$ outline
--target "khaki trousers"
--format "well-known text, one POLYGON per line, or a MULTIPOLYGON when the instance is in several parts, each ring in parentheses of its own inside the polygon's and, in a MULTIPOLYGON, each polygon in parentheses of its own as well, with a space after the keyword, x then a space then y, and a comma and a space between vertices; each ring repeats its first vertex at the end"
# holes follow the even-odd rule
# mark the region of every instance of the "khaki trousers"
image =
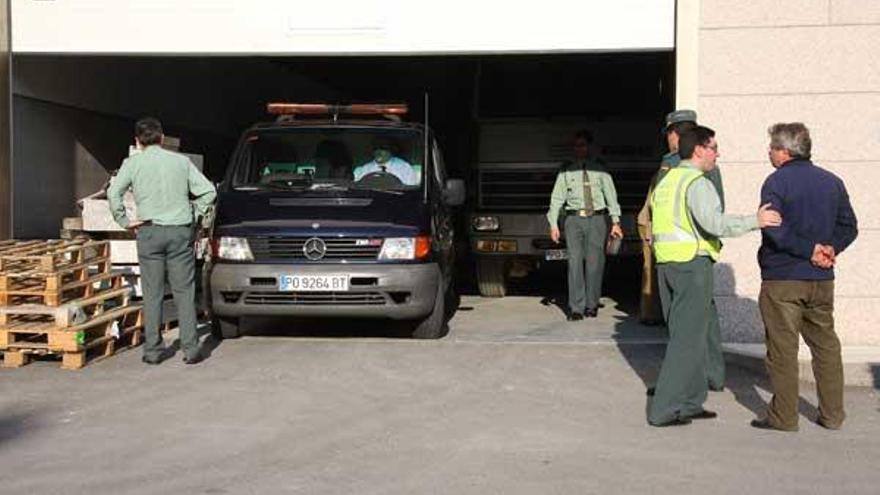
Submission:
POLYGON ((819 405, 819 420, 828 427, 839 428, 844 421, 843 390, 844 385, 840 343, 834 329, 833 306, 834 281, 763 281, 760 295, 759 304, 766 331, 767 351, 766 364, 774 394, 768 409, 768 419, 773 426, 787 430, 796 430, 798 426, 799 377, 798 372, 798 334, 802 335, 812 354, 812 366, 816 382, 819 405))

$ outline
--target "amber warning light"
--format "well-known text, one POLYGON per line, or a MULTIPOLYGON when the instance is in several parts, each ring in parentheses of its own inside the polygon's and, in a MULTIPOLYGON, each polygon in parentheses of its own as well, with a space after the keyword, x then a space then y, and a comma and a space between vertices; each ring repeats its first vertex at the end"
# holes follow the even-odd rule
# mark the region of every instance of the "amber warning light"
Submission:
POLYGON ((267 113, 275 115, 391 115, 398 116, 408 114, 408 108, 406 104, 363 104, 341 105, 319 104, 287 103, 269 103, 267 106, 267 113))

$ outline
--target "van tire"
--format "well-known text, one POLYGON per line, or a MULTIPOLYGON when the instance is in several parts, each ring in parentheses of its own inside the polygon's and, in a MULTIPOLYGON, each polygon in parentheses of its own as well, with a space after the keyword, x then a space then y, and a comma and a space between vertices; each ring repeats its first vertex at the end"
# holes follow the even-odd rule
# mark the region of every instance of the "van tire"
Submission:
POLYGON ((503 257, 482 257, 477 259, 477 278, 480 295, 484 297, 500 298, 506 296, 506 259, 503 257))
POLYGON ((221 340, 230 339, 235 339, 241 336, 240 319, 236 317, 224 317, 216 316, 212 318, 212 335, 216 338, 221 340))
POLYGON ((417 322, 411 334, 413 339, 438 339, 444 337, 448 331, 445 306, 447 296, 442 277, 438 285, 432 312, 423 319, 417 322))

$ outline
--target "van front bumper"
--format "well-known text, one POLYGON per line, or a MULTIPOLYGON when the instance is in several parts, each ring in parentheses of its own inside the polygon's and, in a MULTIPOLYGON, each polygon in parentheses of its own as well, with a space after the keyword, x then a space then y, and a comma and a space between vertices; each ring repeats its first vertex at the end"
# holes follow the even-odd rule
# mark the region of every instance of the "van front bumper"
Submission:
POLYGON ((330 264, 308 265, 243 263, 219 263, 211 267, 209 277, 212 310, 214 315, 230 317, 257 316, 357 317, 386 318, 400 320, 420 318, 429 315, 433 309, 441 274, 438 263, 406 264, 330 264), (342 292, 292 292, 279 290, 280 276, 291 275, 315 275, 346 274, 350 276, 350 290, 342 292))

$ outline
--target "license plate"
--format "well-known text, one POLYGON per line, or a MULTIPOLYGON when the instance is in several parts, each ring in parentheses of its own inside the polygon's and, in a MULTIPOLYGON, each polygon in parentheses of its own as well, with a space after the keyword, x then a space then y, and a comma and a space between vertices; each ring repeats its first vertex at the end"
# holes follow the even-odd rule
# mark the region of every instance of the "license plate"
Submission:
POLYGON ((552 249, 545 251, 545 260, 549 261, 562 260, 567 260, 567 250, 563 249, 552 249))
POLYGON ((279 286, 279 291, 327 292, 341 292, 349 290, 350 282, 350 275, 284 275, 280 277, 279 286))

